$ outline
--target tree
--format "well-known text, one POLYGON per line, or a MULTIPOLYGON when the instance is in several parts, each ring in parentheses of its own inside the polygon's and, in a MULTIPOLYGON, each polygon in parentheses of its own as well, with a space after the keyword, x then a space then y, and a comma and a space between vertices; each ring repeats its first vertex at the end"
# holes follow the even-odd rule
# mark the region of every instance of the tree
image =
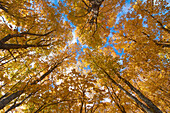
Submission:
POLYGON ((170 45, 169 38, 170 34, 169 19, 169 3, 165 0, 144 0, 146 1, 134 0, 129 1, 121 0, 67 0, 59 1, 54 3, 49 0, 36 0, 32 1, 28 0, 0 0, 0 7, 1 17, 0 22, 1 26, 0 31, 1 32, 0 39, 0 92, 0 106, 1 112, 7 112, 11 111, 22 112, 61 112, 76 113, 119 112, 124 113, 133 112, 156 113, 169 112, 169 66, 169 49, 170 45), (75 30, 75 37, 79 39, 77 43, 71 43, 73 30, 75 30))
POLYGON ((69 47, 66 47, 66 41, 70 40, 72 37, 70 30, 71 28, 64 23, 61 19, 61 14, 59 14, 59 10, 56 5, 50 3, 45 1, 27 1, 23 0, 9 1, 3 0, 5 1, 0 1, 1 17, 1 23, 2 25, 0 29, 1 33, 0 41, 1 57, 1 70, 0 72, 2 76, 0 80, 2 84, 0 88, 1 92, 0 108, 7 112, 19 106, 29 99, 32 96, 36 94, 41 91, 41 86, 48 86, 51 82, 46 85, 45 81, 50 81, 49 76, 58 68, 62 65, 66 65, 63 63, 69 59, 73 56, 74 52, 69 49, 69 47), (62 32, 65 31, 65 33, 62 32))
POLYGON ((107 54, 105 55, 103 55, 103 53, 93 51, 93 57, 89 53, 89 57, 90 57, 88 60, 90 65, 92 65, 92 67, 91 67, 99 77, 106 77, 116 86, 121 90, 129 97, 138 104, 141 108, 150 113, 155 112, 161 113, 161 110, 149 99, 140 91, 136 88, 127 80, 123 77, 122 78, 122 74, 119 73, 119 66, 120 68, 118 61, 114 61, 113 57, 111 55, 107 56, 107 54), (130 88, 128 89, 123 88, 126 86, 121 85, 122 82, 130 88), (136 94, 139 98, 143 101, 140 101, 137 97, 133 96, 136 94), (132 94, 130 93, 135 92, 132 94), (95 60, 94 58, 95 55, 95 60), (142 103, 144 102, 145 104, 142 103), (90 60, 91 58, 91 62, 90 60), (117 68, 118 66, 118 70, 117 68), (129 91, 130 90, 132 91, 129 91), (147 107, 148 106, 150 107, 147 107))
POLYGON ((98 51, 94 51, 88 50, 88 51, 85 57, 89 55, 92 56, 85 61, 88 62, 94 72, 97 72, 97 75, 104 75, 111 80, 114 85, 115 85, 123 91, 132 99, 143 109, 148 112, 163 112, 161 111, 167 112, 167 102, 168 98, 167 94, 168 88, 168 80, 169 70, 168 72, 169 65, 168 61, 169 55, 168 56, 169 44, 168 40, 169 34, 169 29, 167 21, 168 15, 167 9, 170 9, 166 1, 159 1, 153 4, 152 2, 148 1, 144 2, 138 1, 133 5, 132 4, 131 10, 126 14, 124 14, 115 26, 119 32, 113 34, 113 38, 109 42, 115 46, 119 51, 123 49, 124 55, 118 60, 116 60, 116 63, 113 62, 115 58, 112 54, 111 48, 105 50, 101 49, 102 53, 98 51), (130 89, 126 90, 121 84, 126 84, 130 89), (122 62, 122 66, 117 67, 114 65, 120 64, 117 62, 122 62), (127 93, 131 89, 134 92, 132 96, 131 92, 127 93), (133 96, 135 92, 138 97, 134 98, 133 96), (139 89, 135 88, 134 85, 137 85, 139 89), (157 100, 161 97, 161 101, 157 100), (142 101, 138 100, 139 97, 142 101), (109 55, 105 55, 107 52, 109 55), (164 87, 165 89, 160 90, 164 87), (143 105, 143 101, 145 104, 143 105), (151 98, 152 100, 148 99, 151 98), (117 78, 114 77, 117 76, 117 78))

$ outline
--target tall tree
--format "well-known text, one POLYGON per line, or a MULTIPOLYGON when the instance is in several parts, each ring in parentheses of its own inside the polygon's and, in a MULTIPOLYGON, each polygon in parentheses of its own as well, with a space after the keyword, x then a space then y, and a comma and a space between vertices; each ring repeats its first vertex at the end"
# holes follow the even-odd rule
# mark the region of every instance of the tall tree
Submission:
MULTIPOLYGON (((92 50, 87 51, 86 57, 88 55, 92 56, 86 61, 90 64, 93 71, 98 72, 97 75, 104 75, 111 80, 113 84, 120 88, 127 95, 137 103, 143 109, 148 112, 163 112, 161 111, 168 112, 168 104, 167 100, 169 100, 167 94, 168 94, 169 70, 169 65, 168 61, 169 57, 169 43, 168 39, 170 35, 169 34, 169 28, 168 26, 169 20, 167 20, 169 12, 169 4, 165 1, 143 1, 145 2, 139 1, 133 2, 127 13, 123 14, 119 18, 117 22, 112 24, 117 32, 113 33, 113 37, 108 42, 115 47, 119 52, 123 52, 124 54, 116 60, 116 65, 114 62, 113 48, 103 49, 91 52, 92 50), (130 89, 126 90, 122 84, 126 84, 130 89), (117 63, 121 61, 121 66, 116 67, 117 63), (138 97, 134 98, 135 92, 138 97), (117 76, 117 78, 112 78, 113 76, 117 76), (131 88, 132 92, 128 92, 131 88), (137 84, 138 88, 135 87, 137 84), (130 93, 134 92, 133 95, 130 93), (102 53, 99 52, 102 51, 102 53)), ((126 5, 131 4, 127 3, 126 5)), ((127 6, 122 7, 126 8, 127 6)))
MULTIPOLYGON (((60 10, 57 5, 50 3, 52 2, 42 0, 38 1, 13 0, 4 0, 0 1, 1 17, 1 24, 0 33, 1 31, 0 40, 0 56, 1 76, 0 80, 1 84, 0 88, 1 92, 0 94, 1 98, 0 103, 0 109, 7 112, 21 105, 31 97, 36 94, 42 91, 41 87, 47 90, 50 90, 46 87, 50 85, 51 74, 61 66, 61 64, 66 67, 65 61, 67 61, 73 56, 74 52, 68 47, 66 47, 66 42, 72 38, 71 27, 62 20, 62 16, 59 12, 60 10), (48 84, 44 82, 48 80, 48 84)), ((71 60, 68 62, 71 63, 71 60)))
POLYGON ((169 112, 169 67, 169 52, 170 44, 169 39, 170 35, 169 16, 169 4, 167 0, 146 0, 144 1, 138 0, 65 0, 54 2, 51 0, 2 0, 0 2, 0 67, 0 112, 7 112, 11 111, 22 112, 57 112, 80 113, 119 112, 124 113, 133 112, 156 113, 169 112), (73 44, 72 37, 73 33, 77 39, 77 42, 73 44))

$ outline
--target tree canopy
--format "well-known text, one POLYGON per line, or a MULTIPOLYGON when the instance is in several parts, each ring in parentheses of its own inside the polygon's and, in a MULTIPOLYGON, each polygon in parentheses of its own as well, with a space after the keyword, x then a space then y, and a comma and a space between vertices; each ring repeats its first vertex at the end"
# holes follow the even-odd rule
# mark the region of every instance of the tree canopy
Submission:
POLYGON ((25 113, 91 113, 147 113, 166 113, 170 112, 169 84, 170 66, 169 60, 170 56, 170 3, 166 0, 75 0, 0 0, 0 91, 0 112, 6 113, 10 112, 25 113))

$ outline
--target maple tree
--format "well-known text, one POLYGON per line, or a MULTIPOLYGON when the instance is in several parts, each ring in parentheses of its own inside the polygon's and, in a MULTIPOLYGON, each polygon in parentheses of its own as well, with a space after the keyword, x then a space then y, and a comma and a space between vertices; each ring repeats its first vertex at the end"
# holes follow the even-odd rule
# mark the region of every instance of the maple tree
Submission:
POLYGON ((133 0, 129 1, 123 0, 65 0, 54 3, 49 0, 0 0, 1 29, 0 42, 0 106, 1 112, 7 112, 11 111, 22 112, 54 112, 77 113, 120 112, 124 113, 133 112, 141 112, 156 113, 169 112, 169 76, 170 72, 169 57, 169 52, 170 44, 169 39, 170 35, 169 16, 169 3, 165 0, 147 0, 143 1, 139 0, 133 0), (71 43, 73 29, 75 29, 75 37, 79 39, 77 43, 71 43), (86 44, 86 48, 82 47, 86 44))
POLYGON ((27 1, 23 0, 13 1, 0 1, 1 13, 1 36, 0 45, 1 53, 0 51, 1 57, 1 95, 0 107, 5 113, 21 105, 26 101, 32 96, 41 91, 42 86, 47 90, 49 90, 47 86, 51 83, 49 79, 52 77, 48 77, 51 73, 62 65, 68 65, 63 63, 65 62, 73 56, 74 52, 66 46, 66 41, 68 41, 72 38, 72 34, 70 30, 68 30, 72 27, 66 25, 67 22, 62 21, 62 17, 61 14, 57 13, 59 10, 55 5, 45 1, 27 1), (44 81, 49 81, 47 83, 44 81))

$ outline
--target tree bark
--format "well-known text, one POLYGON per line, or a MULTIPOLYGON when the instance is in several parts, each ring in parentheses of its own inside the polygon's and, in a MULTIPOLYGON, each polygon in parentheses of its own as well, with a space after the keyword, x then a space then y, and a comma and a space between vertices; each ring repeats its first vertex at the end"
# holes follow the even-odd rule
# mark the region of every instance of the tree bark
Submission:
POLYGON ((5 98, 1 101, 0 102, 0 109, 2 109, 9 103, 13 100, 21 95, 24 91, 22 90, 23 91, 18 91, 5 98))
POLYGON ((135 92, 140 98, 141 99, 147 104, 150 108, 151 109, 155 112, 153 113, 162 113, 162 111, 155 105, 154 104, 151 100, 146 97, 137 89, 128 81, 120 76, 117 72, 117 75, 115 71, 114 71, 117 76, 122 80, 123 80, 124 84, 125 83, 129 86, 131 90, 135 92))

